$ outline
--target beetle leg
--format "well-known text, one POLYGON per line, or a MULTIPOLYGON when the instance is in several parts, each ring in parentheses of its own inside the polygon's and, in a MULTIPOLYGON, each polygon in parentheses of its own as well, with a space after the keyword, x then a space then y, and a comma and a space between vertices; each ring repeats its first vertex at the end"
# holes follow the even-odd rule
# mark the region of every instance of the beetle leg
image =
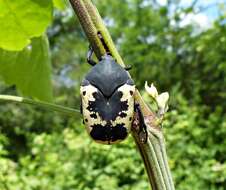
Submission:
POLYGON ((100 31, 99 32, 98 30, 97 35, 99 38, 102 44, 103 45, 106 52, 106 55, 111 55, 110 51, 105 41, 104 40, 104 39, 100 31))
POLYGON ((92 47, 90 45, 89 48, 87 55, 87 61, 90 65, 95 66, 96 64, 96 63, 93 59, 92 61, 92 56, 94 51, 92 47))
POLYGON ((146 143, 147 141, 148 136, 147 127, 145 123, 143 113, 142 115, 141 109, 139 104, 135 104, 135 110, 138 114, 139 118, 139 123, 140 127, 138 133, 138 137, 139 135, 140 140, 142 143, 146 143))
POLYGON ((132 66, 131 65, 127 65, 123 68, 127 71, 128 71, 132 69, 132 66))

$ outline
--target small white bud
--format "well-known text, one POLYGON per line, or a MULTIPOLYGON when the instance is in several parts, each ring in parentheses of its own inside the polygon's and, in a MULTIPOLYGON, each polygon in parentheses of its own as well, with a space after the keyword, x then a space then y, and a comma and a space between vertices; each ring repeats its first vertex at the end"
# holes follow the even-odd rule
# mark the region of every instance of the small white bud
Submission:
POLYGON ((158 96, 158 92, 156 88, 153 84, 152 82, 151 87, 149 87, 147 81, 145 83, 145 88, 148 94, 154 99, 156 99, 158 96))
POLYGON ((169 93, 167 92, 163 92, 165 93, 161 93, 156 99, 156 103, 157 102, 159 108, 160 114, 163 114, 167 111, 168 107, 169 93))

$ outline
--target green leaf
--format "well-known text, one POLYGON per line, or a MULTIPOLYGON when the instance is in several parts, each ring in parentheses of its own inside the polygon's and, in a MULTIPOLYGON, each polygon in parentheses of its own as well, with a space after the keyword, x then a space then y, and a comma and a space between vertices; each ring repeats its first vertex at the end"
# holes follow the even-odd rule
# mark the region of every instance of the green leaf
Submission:
POLYGON ((0 75, 7 84, 12 85, 16 85, 17 89, 24 95, 31 96, 34 98, 37 98, 41 100, 51 101, 52 97, 51 74, 51 68, 49 52, 48 46, 48 42, 46 37, 33 38, 31 45, 27 46, 24 50, 19 52, 15 52, 0 50, 0 75))
POLYGON ((46 29, 46 28, 50 23, 52 19, 52 12, 53 8, 51 0, 0 0, 0 27, 1 25, 0 34, 0 47, 6 50, 17 51, 21 50, 30 43, 30 38, 34 37, 38 37, 42 35, 46 29))
POLYGON ((66 8, 66 4, 65 0, 53 0, 53 3, 56 8, 62 11, 63 10, 66 8))

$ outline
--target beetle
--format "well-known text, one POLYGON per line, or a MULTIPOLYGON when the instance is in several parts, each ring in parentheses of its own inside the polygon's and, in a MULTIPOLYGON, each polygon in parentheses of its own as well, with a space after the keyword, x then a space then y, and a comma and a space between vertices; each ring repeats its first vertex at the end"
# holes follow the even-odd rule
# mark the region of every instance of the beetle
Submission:
POLYGON ((125 139, 130 131, 133 119, 134 111, 134 98, 135 86, 133 81, 130 77, 127 71, 129 67, 124 68, 118 64, 110 54, 105 54, 101 59, 98 64, 91 59, 93 52, 91 48, 87 55, 87 62, 94 67, 87 73, 82 82, 80 87, 81 103, 81 112, 83 116, 83 121, 86 127, 86 128, 92 139, 99 143, 106 144, 114 144, 119 142, 125 139))

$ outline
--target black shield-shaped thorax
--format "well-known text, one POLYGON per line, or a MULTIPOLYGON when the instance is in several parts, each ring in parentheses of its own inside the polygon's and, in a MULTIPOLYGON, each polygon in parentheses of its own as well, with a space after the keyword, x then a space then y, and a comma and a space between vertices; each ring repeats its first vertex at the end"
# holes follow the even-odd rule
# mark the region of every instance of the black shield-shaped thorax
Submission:
MULTIPOLYGON (((117 88, 122 85, 126 83, 130 78, 126 71, 109 56, 105 56, 99 63, 92 68, 90 72, 86 75, 85 79, 89 81, 92 85, 99 89, 105 97, 110 97, 117 88)), ((132 84, 132 79, 131 82, 132 84)))

